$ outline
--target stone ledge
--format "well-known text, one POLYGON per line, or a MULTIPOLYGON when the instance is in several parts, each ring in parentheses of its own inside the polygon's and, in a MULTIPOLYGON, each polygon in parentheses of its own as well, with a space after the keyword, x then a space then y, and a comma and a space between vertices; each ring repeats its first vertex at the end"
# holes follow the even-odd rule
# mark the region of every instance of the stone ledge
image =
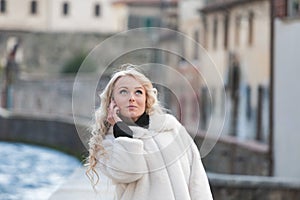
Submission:
POLYGON ((83 156, 87 151, 82 141, 84 140, 86 144, 87 139, 82 136, 88 136, 88 132, 86 124, 79 124, 75 128, 74 121, 70 118, 58 118, 54 116, 30 116, 14 113, 9 112, 2 109, 0 112, 0 140, 21 142, 34 144, 39 145, 47 146, 76 156, 77 158, 82 159, 83 156))
POLYGON ((292 179, 276 177, 260 176, 238 175, 221 174, 213 173, 207 173, 211 184, 214 187, 229 187, 242 188, 253 189, 258 188, 279 189, 296 189, 300 190, 300 180, 298 179, 292 179))

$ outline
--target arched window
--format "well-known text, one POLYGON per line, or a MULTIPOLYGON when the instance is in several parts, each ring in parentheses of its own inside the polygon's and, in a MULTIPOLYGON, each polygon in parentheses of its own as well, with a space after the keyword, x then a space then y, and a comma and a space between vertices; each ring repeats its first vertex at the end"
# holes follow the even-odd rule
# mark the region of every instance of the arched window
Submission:
POLYGON ((216 16, 213 21, 213 42, 212 40, 213 44, 213 48, 215 49, 217 48, 217 44, 218 30, 218 20, 216 16))
POLYGON ((96 4, 94 8, 94 16, 99 17, 101 14, 101 6, 98 4, 96 4))
POLYGON ((6 0, 1 0, 0 3, 0 11, 1 13, 5 13, 6 11, 6 0))
POLYGON ((248 32, 248 44, 251 45, 253 44, 254 30, 254 12, 252 11, 249 12, 248 21, 248 27, 249 25, 248 32))
POLYGON ((69 15, 69 3, 67 2, 63 2, 62 7, 62 14, 65 16, 69 15))
POLYGON ((224 42, 223 40, 224 44, 223 42, 224 46, 224 49, 227 49, 228 47, 228 43, 229 33, 228 35, 229 31, 229 13, 226 13, 224 16, 224 42))
POLYGON ((37 5, 37 1, 33 0, 35 1, 31 1, 30 9, 30 13, 33 15, 37 14, 37 8, 38 10, 37 5))
POLYGON ((238 46, 239 46, 240 41, 240 37, 241 21, 241 16, 239 15, 238 14, 235 18, 235 45, 238 46))

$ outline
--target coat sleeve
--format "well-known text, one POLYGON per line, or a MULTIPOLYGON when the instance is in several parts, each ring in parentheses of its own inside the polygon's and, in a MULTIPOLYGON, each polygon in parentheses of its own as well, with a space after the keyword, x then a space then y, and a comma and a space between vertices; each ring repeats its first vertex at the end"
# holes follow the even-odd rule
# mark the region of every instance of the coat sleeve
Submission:
POLYGON ((191 172, 189 182, 189 188, 192 200, 211 200, 213 199, 208 179, 204 168, 201 159, 199 151, 194 143, 191 145, 192 151, 192 159, 191 172))
POLYGON ((104 140, 103 145, 106 151, 106 156, 98 156, 99 164, 100 171, 106 175, 114 181, 120 183, 128 183, 133 182, 139 179, 143 176, 147 169, 146 162, 143 153, 143 143, 141 140, 124 137, 120 137, 113 140, 104 140))

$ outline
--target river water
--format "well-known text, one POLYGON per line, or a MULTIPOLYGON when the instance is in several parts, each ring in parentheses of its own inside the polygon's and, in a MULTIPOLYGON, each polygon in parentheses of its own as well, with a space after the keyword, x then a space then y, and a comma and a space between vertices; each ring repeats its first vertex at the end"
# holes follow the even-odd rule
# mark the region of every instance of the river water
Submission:
POLYGON ((70 176, 75 169, 80 166, 80 162, 75 158, 55 150, 47 148, 19 143, 0 142, 0 200, 47 200, 53 192, 65 181, 68 176, 70 176))

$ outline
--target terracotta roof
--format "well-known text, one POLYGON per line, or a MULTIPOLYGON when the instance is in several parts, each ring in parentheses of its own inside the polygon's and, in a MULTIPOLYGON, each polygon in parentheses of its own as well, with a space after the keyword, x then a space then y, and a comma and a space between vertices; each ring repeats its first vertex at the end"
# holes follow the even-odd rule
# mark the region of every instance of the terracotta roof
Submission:
POLYGON ((248 3, 256 1, 266 1, 264 0, 216 0, 216 1, 208 3, 207 5, 203 6, 203 8, 198 11, 205 13, 213 11, 225 9, 236 6, 241 4, 248 3))
POLYGON ((161 4, 168 5, 177 5, 177 4, 179 0, 115 0, 112 2, 116 3, 129 4, 133 5, 131 4, 138 5, 157 5, 161 4))

